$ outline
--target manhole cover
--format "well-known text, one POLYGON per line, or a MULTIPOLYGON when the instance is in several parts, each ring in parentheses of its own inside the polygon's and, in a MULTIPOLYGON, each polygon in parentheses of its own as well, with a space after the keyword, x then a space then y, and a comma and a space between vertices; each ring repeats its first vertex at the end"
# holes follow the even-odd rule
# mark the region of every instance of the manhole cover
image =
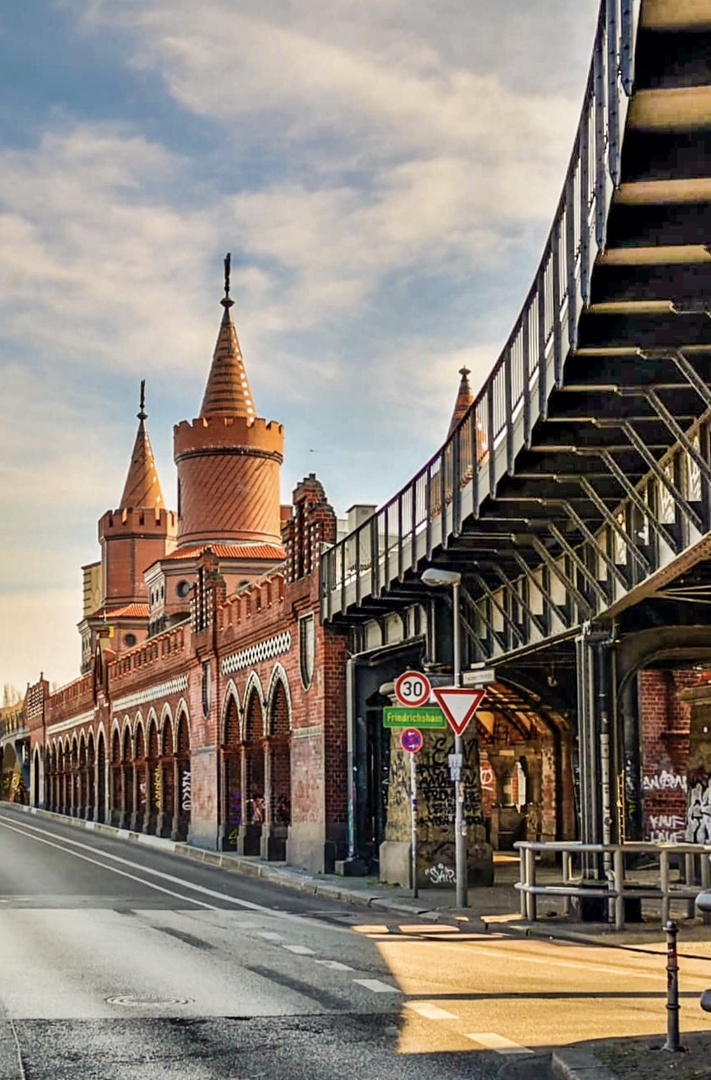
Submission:
POLYGON ((186 1005, 194 1002, 194 999, 183 997, 166 997, 147 995, 136 996, 132 995, 119 995, 106 998, 107 1003, 129 1007, 163 1007, 177 1005, 186 1005))

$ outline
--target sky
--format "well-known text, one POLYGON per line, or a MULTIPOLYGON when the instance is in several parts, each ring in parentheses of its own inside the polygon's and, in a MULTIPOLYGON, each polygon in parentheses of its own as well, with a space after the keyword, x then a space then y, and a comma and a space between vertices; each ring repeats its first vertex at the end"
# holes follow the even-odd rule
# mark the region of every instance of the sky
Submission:
POLYGON ((22 689, 41 674, 60 686, 78 676, 82 565, 97 560, 96 520, 120 500, 136 429, 140 379, 146 379, 148 426, 167 505, 176 506, 171 427, 199 410, 219 323, 224 253, 232 252, 232 309, 258 415, 285 424, 282 502, 306 473, 317 472, 338 515, 355 503, 383 504, 430 458, 445 438, 463 363, 478 390, 498 357, 530 287, 558 201, 581 107, 599 0, 184 0, 25 0, 2 6, 0 24, 0 682, 22 689))

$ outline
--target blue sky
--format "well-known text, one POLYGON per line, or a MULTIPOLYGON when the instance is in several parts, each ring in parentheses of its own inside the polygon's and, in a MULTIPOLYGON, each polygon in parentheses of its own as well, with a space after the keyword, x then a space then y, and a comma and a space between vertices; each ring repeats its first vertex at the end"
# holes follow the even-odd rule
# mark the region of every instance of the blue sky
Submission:
POLYGON ((79 671, 80 566, 97 558, 96 521, 120 497, 135 432, 139 380, 146 378, 150 433, 167 504, 176 504, 171 425, 198 410, 219 321, 223 254, 232 251, 234 314, 258 414, 285 424, 284 502, 300 477, 315 470, 340 515, 354 502, 383 503, 429 458, 445 435, 463 362, 479 386, 499 354, 532 279, 561 188, 582 98, 599 0, 282 0, 120 0, 29 0, 4 5, 0 20, 0 557, 0 681, 22 687, 40 674, 62 685, 79 671))

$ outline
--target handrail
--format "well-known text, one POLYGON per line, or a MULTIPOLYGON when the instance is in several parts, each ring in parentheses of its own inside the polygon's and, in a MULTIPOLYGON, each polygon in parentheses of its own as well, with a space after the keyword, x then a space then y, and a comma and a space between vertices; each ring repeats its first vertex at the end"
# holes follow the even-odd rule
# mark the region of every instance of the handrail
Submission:
POLYGON ((545 415, 550 391, 561 384, 566 349, 575 347, 579 311, 589 303, 593 243, 598 251, 604 246, 607 211, 612 191, 619 181, 621 106, 632 93, 635 26, 641 0, 601 0, 599 19, 580 121, 560 200, 535 278, 516 323, 484 387, 441 448, 395 496, 349 535, 322 554, 320 588, 322 617, 326 622, 334 613, 334 594, 340 592, 339 610, 346 611, 346 585, 354 582, 356 603, 368 594, 377 596, 396 577, 402 580, 406 569, 405 543, 411 540, 410 565, 416 569, 415 536, 423 536, 428 558, 433 547, 459 534, 462 524, 462 489, 471 483, 474 514, 478 513, 479 487, 492 492, 501 473, 514 471, 514 420, 521 416, 527 446, 536 417, 545 415))
MULTIPOLYGON (((652 842, 632 842, 621 844, 583 843, 575 841, 537 842, 519 841, 513 846, 519 851, 520 861, 519 881, 514 886, 521 894, 521 917, 534 922, 537 917, 537 899, 538 895, 566 897, 566 914, 569 914, 569 898, 595 898, 608 900, 616 930, 624 929, 625 897, 661 899, 661 926, 669 922, 671 901, 686 900, 691 915, 700 888, 711 888, 711 844, 652 842), (659 884, 639 884, 627 880, 625 873, 625 856, 633 854, 654 855, 659 861, 659 884), (609 872, 595 882, 582 884, 572 874, 572 857, 583 854, 612 857, 609 872), (535 852, 558 853, 562 854, 561 884, 537 885, 535 852), (684 884, 672 883, 669 860, 673 856, 684 856, 684 884), (695 873, 695 861, 700 858, 700 874, 695 873)), ((704 912, 703 921, 708 922, 711 916, 704 912)))

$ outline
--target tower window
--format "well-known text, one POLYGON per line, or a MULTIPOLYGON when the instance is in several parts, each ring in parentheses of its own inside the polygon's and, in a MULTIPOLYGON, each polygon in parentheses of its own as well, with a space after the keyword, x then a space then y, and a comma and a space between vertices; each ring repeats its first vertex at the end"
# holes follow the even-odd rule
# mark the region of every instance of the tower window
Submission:
POLYGON ((130 648, 136 645, 137 641, 136 635, 132 633, 126 633, 124 636, 124 645, 129 648, 130 648))
POLYGON ((182 580, 177 583, 176 588, 176 593, 178 597, 182 599, 188 596, 191 590, 191 584, 186 580, 182 580))

